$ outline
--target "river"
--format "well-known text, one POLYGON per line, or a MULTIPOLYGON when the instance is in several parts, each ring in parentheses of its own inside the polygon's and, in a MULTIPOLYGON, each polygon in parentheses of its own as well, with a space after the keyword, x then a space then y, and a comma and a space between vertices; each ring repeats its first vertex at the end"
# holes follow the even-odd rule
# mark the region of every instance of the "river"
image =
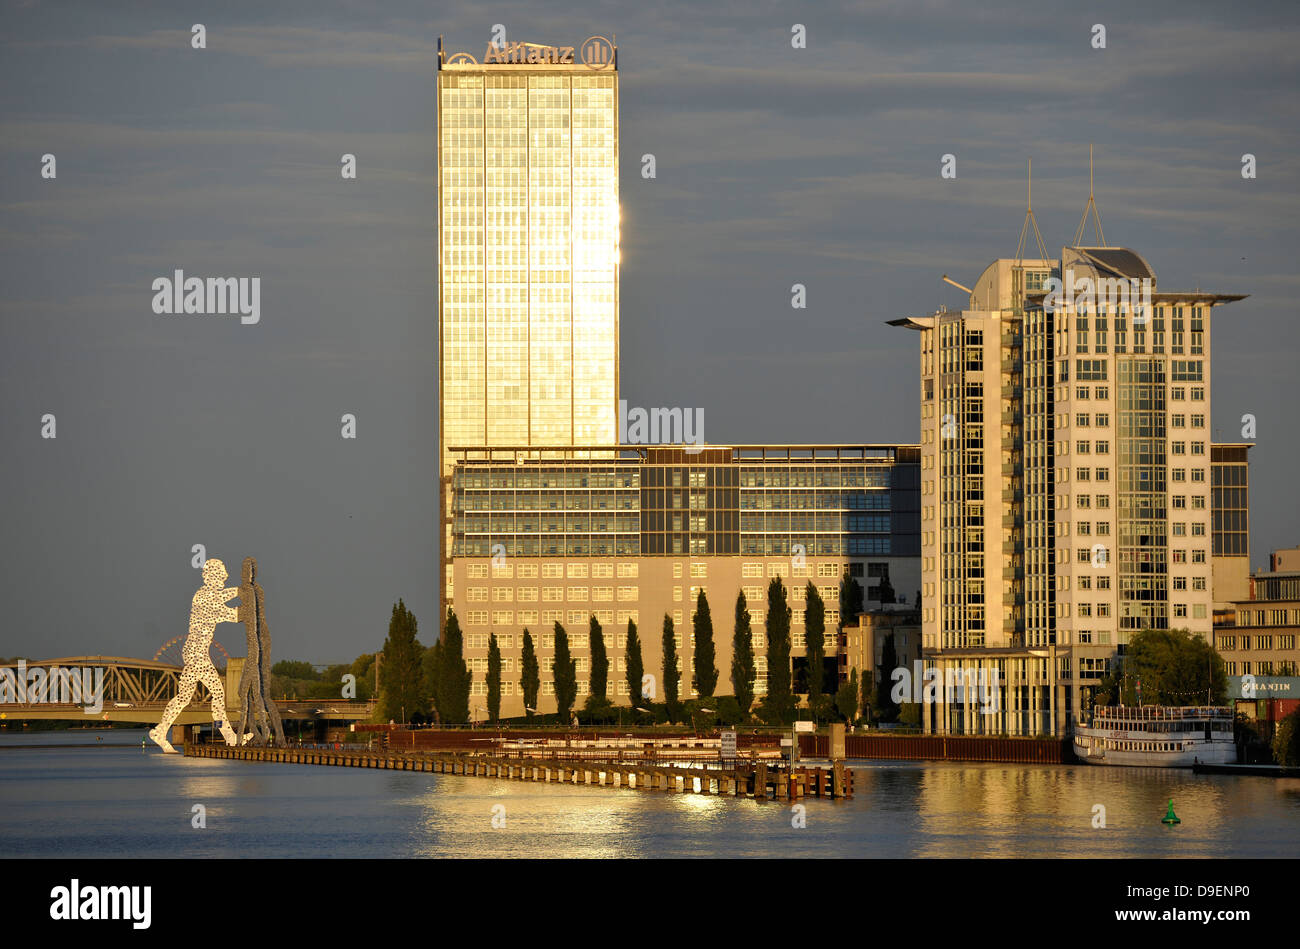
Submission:
POLYGON ((184 857, 1092 857, 1294 857, 1300 840, 1300 779, 1197 775, 1179 770, 943 762, 853 761, 856 797, 847 801, 806 800, 802 817, 788 805, 691 794, 650 793, 423 773, 183 758, 139 747, 143 731, 107 730, 0 734, 0 856, 85 858, 184 857), (1170 797, 1183 823, 1172 827, 1161 824, 1170 797), (194 805, 203 805, 206 827, 194 828, 194 805))

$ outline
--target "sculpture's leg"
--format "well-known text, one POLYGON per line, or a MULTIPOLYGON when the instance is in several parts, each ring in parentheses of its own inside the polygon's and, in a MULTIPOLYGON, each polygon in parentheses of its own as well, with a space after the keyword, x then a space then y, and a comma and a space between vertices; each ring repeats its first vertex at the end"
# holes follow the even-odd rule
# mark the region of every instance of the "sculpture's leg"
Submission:
POLYGON ((241 736, 240 744, 246 744, 254 736, 249 733, 250 720, 252 716, 250 705, 251 694, 250 689, 245 682, 241 675, 240 694, 241 717, 237 733, 241 736))
POLYGON ((149 731, 149 737, 167 753, 177 753, 167 738, 167 734, 177 718, 192 698, 196 687, 196 678, 193 670, 187 667, 182 670, 178 683, 177 693, 168 704, 159 723, 149 731))
MULTIPOLYGON (((259 637, 254 627, 246 621, 247 637, 247 656, 241 677, 241 690, 243 714, 240 729, 243 742, 263 743, 263 731, 257 724, 261 716, 260 699, 260 677, 261 661, 259 637)), ((241 602, 248 595, 241 586, 241 602)))
POLYGON ((221 722, 220 731, 227 744, 232 746, 238 744, 238 738, 228 719, 228 712, 226 708, 224 688, 219 675, 209 659, 198 671, 199 678, 208 689, 211 697, 211 711, 214 722, 221 722))
POLYGON ((270 727, 273 731, 275 744, 283 747, 285 741, 281 719, 271 691, 271 640, 268 626, 265 619, 263 598, 259 588, 257 600, 260 640, 260 652, 262 663, 262 673, 260 680, 262 695, 262 706, 268 717, 270 727))

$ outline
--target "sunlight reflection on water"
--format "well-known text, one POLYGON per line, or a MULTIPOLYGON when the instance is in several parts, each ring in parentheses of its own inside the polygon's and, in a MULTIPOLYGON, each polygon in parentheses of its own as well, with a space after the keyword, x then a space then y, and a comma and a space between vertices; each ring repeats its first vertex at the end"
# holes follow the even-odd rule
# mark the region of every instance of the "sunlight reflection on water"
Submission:
POLYGON ((0 734, 0 852, 17 856, 93 856, 588 857, 955 857, 1294 856, 1300 837, 1300 781, 1195 775, 1183 771, 936 762, 854 762, 857 796, 848 802, 805 800, 806 827, 793 827, 791 806, 706 795, 525 782, 425 773, 283 765, 163 756, 124 737, 115 747, 28 749, 0 734), (1171 796, 1183 823, 1175 829, 1159 824, 1171 796), (191 806, 199 802, 207 808, 207 829, 191 828, 191 806), (1106 828, 1093 828, 1094 806, 1105 807, 1106 828))

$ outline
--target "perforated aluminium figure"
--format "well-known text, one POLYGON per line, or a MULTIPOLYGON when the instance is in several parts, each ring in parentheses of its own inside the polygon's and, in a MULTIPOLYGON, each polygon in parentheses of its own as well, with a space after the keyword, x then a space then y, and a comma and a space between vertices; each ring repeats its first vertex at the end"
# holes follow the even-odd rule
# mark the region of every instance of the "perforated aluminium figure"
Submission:
MULTIPOLYGON (((281 720, 270 689, 271 671, 271 641, 265 613, 263 588, 256 581, 257 564, 254 558, 250 557, 243 561, 239 615, 246 628, 249 651, 244 670, 245 678, 252 669, 254 675, 248 680, 254 695, 252 700, 259 742, 268 741, 280 748, 285 743, 281 720)), ((247 722, 249 705, 246 700, 245 722, 247 722)), ((244 690, 241 678, 241 695, 244 690)))
POLYGON ((202 569, 203 583, 192 599, 188 636, 182 650, 184 664, 176 694, 168 704, 158 725, 149 731, 149 737, 169 754, 177 752, 167 739, 168 731, 193 697, 198 682, 202 682, 210 693, 213 722, 220 722, 220 732, 228 745, 237 745, 237 736, 227 719, 224 686, 209 653, 216 625, 222 622, 235 622, 239 619, 238 610, 226 604, 240 592, 238 588, 224 587, 228 572, 220 559, 207 559, 202 569))

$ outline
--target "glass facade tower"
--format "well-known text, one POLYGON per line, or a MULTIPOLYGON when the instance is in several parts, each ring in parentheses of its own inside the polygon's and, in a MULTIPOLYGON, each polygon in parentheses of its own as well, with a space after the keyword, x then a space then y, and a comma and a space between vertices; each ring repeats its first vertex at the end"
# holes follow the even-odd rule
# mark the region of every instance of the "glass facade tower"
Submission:
POLYGON ((615 444, 618 437, 618 292, 619 242, 617 70, 613 55, 598 60, 561 62, 554 49, 514 43, 521 55, 487 54, 482 65, 466 54, 438 58, 439 329, 439 456, 444 584, 450 584, 450 481, 453 465, 451 448, 494 445, 566 447, 615 444))

